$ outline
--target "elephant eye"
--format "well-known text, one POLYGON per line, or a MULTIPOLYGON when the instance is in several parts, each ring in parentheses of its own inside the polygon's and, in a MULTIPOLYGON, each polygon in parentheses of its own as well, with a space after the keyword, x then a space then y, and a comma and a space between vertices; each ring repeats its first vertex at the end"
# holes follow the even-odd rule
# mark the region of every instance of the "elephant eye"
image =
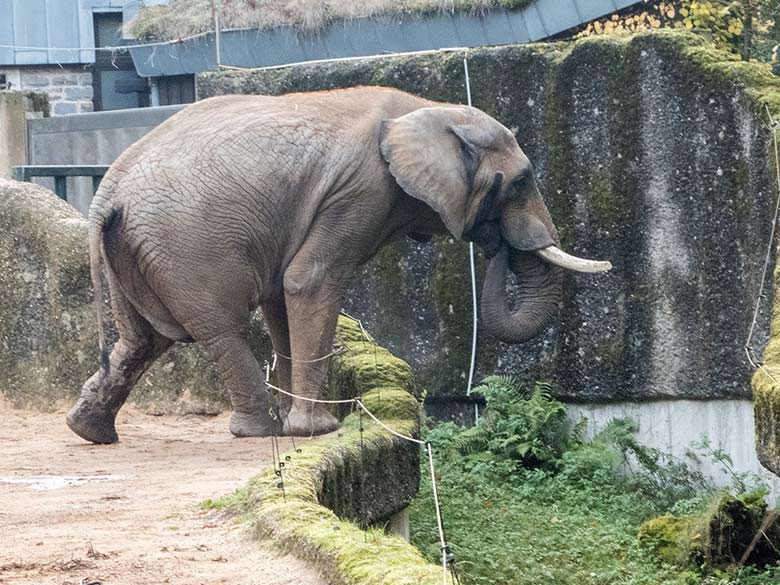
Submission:
POLYGON ((523 195, 528 184, 528 175, 524 174, 515 178, 512 183, 513 193, 514 198, 521 197, 519 196, 523 195))

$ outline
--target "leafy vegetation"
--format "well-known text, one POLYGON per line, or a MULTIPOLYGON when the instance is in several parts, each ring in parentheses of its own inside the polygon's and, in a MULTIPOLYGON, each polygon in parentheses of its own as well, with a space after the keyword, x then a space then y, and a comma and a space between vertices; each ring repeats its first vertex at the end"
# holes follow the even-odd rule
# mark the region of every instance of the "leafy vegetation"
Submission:
MULTIPOLYGON (((507 377, 489 377, 476 390, 483 395, 488 406, 479 424, 471 429, 444 422, 427 429, 427 438, 437 447, 437 483, 449 542, 464 584, 646 585, 664 583, 675 585, 761 585, 779 582, 780 567, 742 567, 710 568, 677 552, 678 531, 663 541, 665 527, 688 525, 682 520, 657 521, 644 531, 656 537, 651 546, 639 544, 638 533, 643 523, 658 516, 703 514, 725 495, 687 463, 636 443, 634 423, 624 420, 614 421, 591 440, 583 440, 584 425, 568 423, 563 405, 550 396, 548 385, 538 384, 532 389, 523 388, 507 377)), ((437 530, 430 520, 434 514, 429 475, 424 470, 423 485, 411 509, 414 543, 432 563, 440 558, 437 530)), ((705 441, 692 447, 691 458, 710 458, 730 467, 728 456, 705 441)), ((762 488, 752 476, 734 474, 734 493, 762 488)))
POLYGON ((769 60, 772 53, 771 46, 780 41, 780 0, 644 0, 643 7, 590 22, 577 36, 588 36, 616 32, 633 32, 664 28, 677 28, 695 31, 710 39, 717 48, 738 54, 745 60, 753 58, 769 60))

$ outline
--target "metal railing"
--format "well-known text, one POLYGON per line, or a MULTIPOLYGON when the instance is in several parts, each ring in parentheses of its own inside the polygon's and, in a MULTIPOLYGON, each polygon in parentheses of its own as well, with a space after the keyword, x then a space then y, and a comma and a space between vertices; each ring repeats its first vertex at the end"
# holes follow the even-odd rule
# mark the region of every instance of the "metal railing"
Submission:
POLYGON ((93 193, 96 191, 103 177, 106 173, 109 167, 108 165, 24 165, 12 167, 13 177, 17 181, 31 182, 33 177, 53 177, 55 182, 55 192, 57 196, 66 201, 67 201, 67 177, 76 177, 81 176, 92 177, 93 193))

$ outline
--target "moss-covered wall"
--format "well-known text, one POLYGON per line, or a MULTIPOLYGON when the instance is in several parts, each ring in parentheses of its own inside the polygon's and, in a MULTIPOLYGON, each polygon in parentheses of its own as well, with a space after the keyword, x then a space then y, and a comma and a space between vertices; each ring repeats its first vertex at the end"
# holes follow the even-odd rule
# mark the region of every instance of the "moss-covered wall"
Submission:
MULTIPOLYGON (((778 112, 777 83, 764 65, 739 63, 707 47, 698 37, 682 33, 655 33, 626 37, 586 39, 573 44, 536 44, 470 51, 468 57, 474 104, 517 131, 518 141, 535 165, 543 191, 566 248, 580 255, 610 259, 616 268, 606 276, 569 276, 565 303, 557 325, 529 345, 509 347, 482 336, 479 343, 478 376, 496 371, 556 379, 559 397, 585 401, 678 397, 693 398, 750 396, 750 368, 743 351, 769 230, 774 187, 768 150, 770 136, 759 104, 767 99, 778 112)), ((379 341, 409 362, 432 397, 454 397, 465 393, 471 335, 471 302, 466 244, 442 237, 427 245, 405 240, 385 248, 363 271, 347 298, 347 311, 362 318, 379 341)), ((464 103, 463 53, 443 54, 302 67, 262 72, 223 72, 198 77, 199 97, 230 93, 276 94, 363 85, 393 86, 436 100, 464 103)), ((769 314, 766 305, 759 317, 755 347, 766 344, 769 314)), ((485 263, 478 259, 480 280, 485 263)))
MULTIPOLYGON (((420 405, 414 394, 418 390, 409 366, 376 343, 354 320, 341 316, 338 321, 336 340, 345 350, 333 358, 330 365, 330 397, 358 397, 368 410, 397 434, 392 434, 356 408, 343 419, 339 433, 308 441, 298 449, 281 454, 284 465, 279 476, 276 469, 267 468, 237 492, 212 505, 229 505, 244 512, 244 518, 253 524, 258 534, 271 540, 282 548, 308 560, 321 569, 326 582, 373 585, 431 585, 441 582, 441 568, 425 561, 419 551, 399 537, 384 534, 384 525, 391 515, 405 509, 419 488, 421 445, 403 438, 419 436, 420 405)), ((435 526, 436 517, 428 519, 435 526)))

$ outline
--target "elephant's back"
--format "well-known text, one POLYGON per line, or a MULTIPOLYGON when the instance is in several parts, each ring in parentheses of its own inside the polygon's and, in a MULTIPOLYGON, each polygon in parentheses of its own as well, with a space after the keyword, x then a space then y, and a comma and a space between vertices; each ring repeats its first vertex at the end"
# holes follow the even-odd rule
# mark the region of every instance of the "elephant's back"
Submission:
POLYGON ((201 248, 203 257, 234 255, 237 250, 253 258, 268 254, 268 266, 284 260, 297 242, 284 240, 286 234, 305 234, 325 194, 346 177, 380 162, 377 133, 379 121, 430 103, 395 89, 357 88, 349 90, 271 96, 226 96, 207 99, 183 109, 126 150, 107 172, 93 204, 106 208, 123 208, 127 225, 123 235, 132 247, 142 248, 150 241, 164 241, 168 250, 190 246, 201 248), (367 148, 366 140, 375 143, 375 148, 367 148))

